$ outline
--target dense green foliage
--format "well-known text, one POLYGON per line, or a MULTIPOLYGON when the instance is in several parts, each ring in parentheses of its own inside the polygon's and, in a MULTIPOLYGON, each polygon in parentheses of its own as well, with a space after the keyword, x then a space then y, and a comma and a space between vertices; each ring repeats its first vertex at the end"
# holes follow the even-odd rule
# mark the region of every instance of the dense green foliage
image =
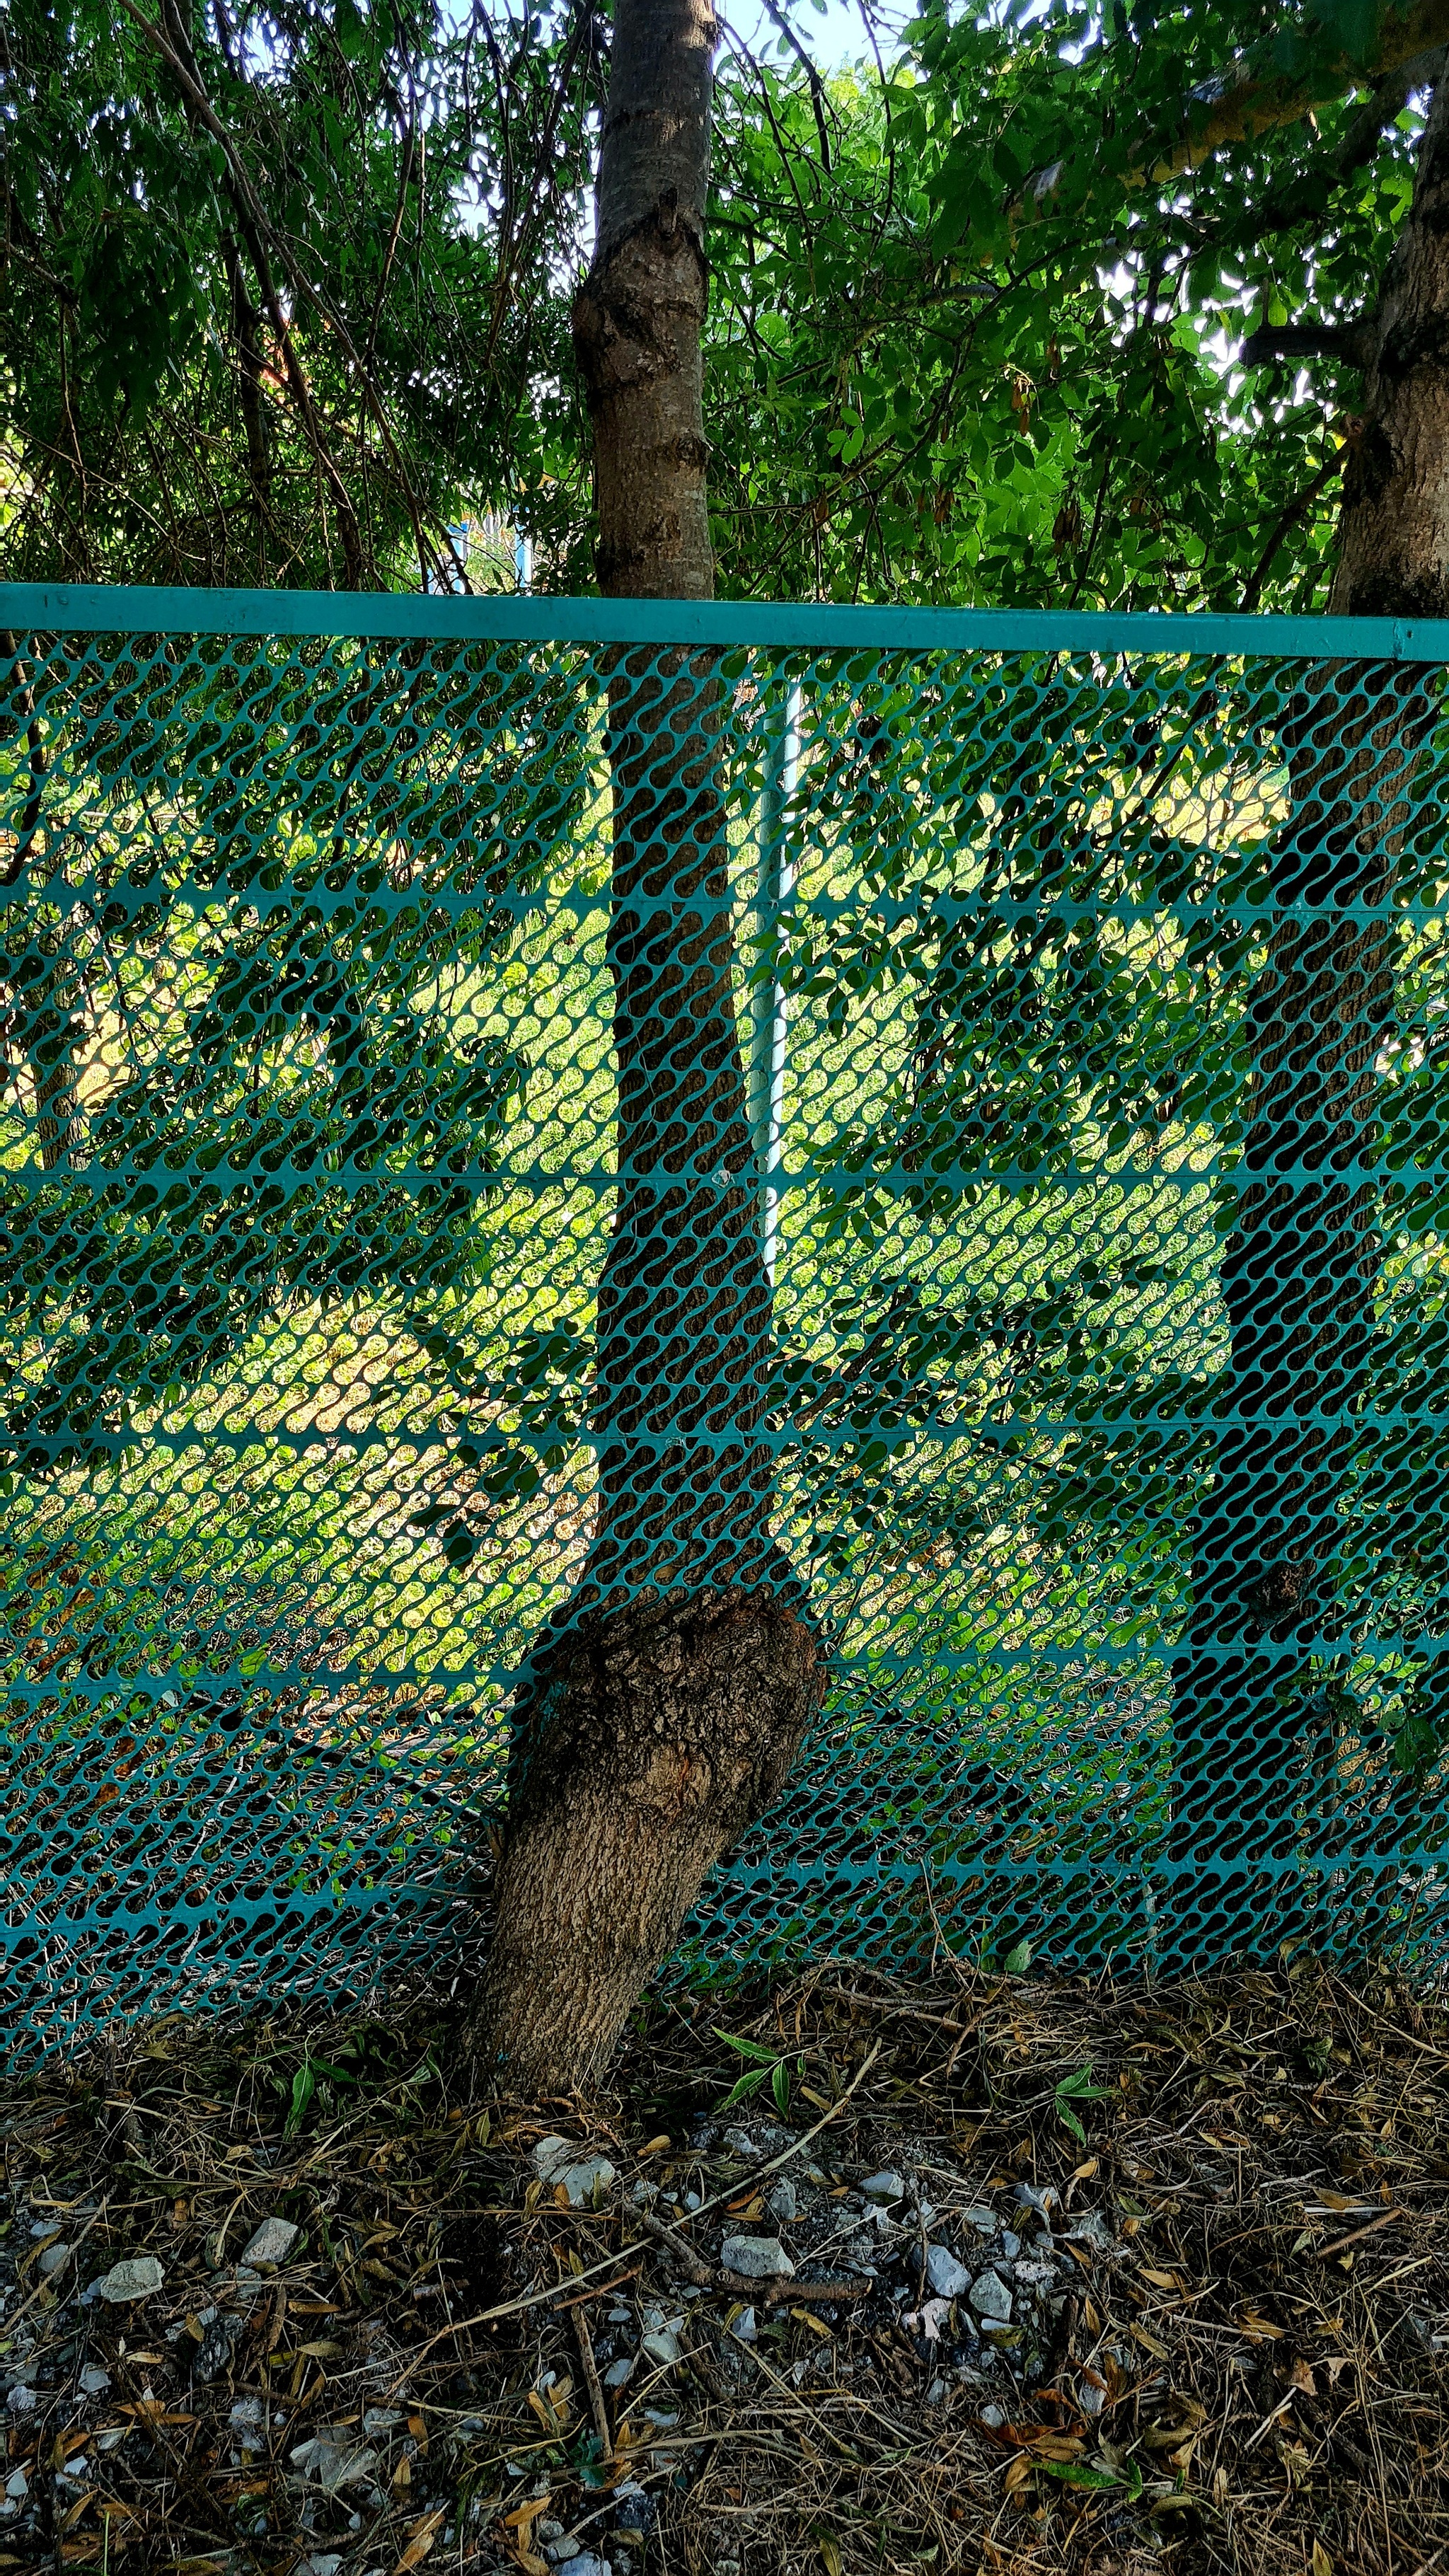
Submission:
POLYGON ((448 555, 447 526, 466 496, 480 507, 540 486, 564 418, 569 459, 578 455, 561 273, 572 258, 586 165, 584 120, 597 85, 591 22, 480 9, 462 23, 421 1, 185 9, 83 0, 16 0, 4 15, 6 242, 0 361, 6 388, 9 507, 2 566, 10 576, 326 587, 410 586, 448 555))
MULTIPOLYGON (((1097 604, 1310 605, 1320 594, 1357 381, 1346 359, 1243 368, 1240 341, 1254 325, 1337 321, 1371 305, 1408 195, 1416 107, 1393 63, 1449 30, 1433 0, 1227 0, 1100 10, 1060 2, 1039 13, 928 9, 881 53, 867 16, 855 69, 810 66, 808 13, 757 58, 730 37, 719 78, 708 405, 721 585, 734 594, 1097 604)), ((3 342, 11 499, 0 564, 9 573, 214 582, 415 583, 461 508, 500 510, 535 535, 543 587, 589 588, 587 429, 568 353, 568 303, 584 240, 581 197, 608 42, 586 3, 516 16, 480 0, 465 19, 387 0, 272 9, 15 0, 5 19, 7 238, 3 342)))

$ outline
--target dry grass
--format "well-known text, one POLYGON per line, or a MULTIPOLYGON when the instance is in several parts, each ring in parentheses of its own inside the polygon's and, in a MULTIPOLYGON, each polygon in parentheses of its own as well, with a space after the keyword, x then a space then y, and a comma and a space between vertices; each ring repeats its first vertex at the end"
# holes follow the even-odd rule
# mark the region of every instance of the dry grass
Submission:
POLYGON ((3 2101, 12 2214, 0 2352, 9 2382, 35 2391, 10 2409, 11 2511, 0 2524, 0 2565, 216 2570, 540 2571, 554 2522, 624 2576, 775 2576, 775 2571, 983 2570, 1202 2576, 1449 2576, 1448 2014, 1383 1983, 1338 1984, 1307 1964, 1153 1994, 953 1975, 910 1989, 834 1967, 772 1995, 655 2006, 630 2039, 605 2102, 480 2106, 459 2089, 455 2015, 418 2006, 375 2020, 290 2016, 231 2030, 176 2022, 9 2086, 3 2101), (971 2204, 1017 2218, 1021 2182, 1059 2194, 1052 2246, 1022 2249, 1058 2275, 1018 2289, 1014 2340, 979 2343, 962 2300, 917 2327, 926 2241, 971 2249, 971 2204), (756 2306, 757 2342, 738 2341, 738 2287, 717 2282, 721 2229, 775 2232, 768 2194, 794 2179, 796 2287, 756 2306), (596 2208, 567 2206, 529 2160, 546 2129, 614 2165, 596 2208), (791 2091, 782 2117, 767 2088, 728 2114, 718 2105, 746 2062, 717 2029, 780 2053, 791 2091), (128 2307, 81 2295, 119 2257, 148 2251, 165 2270, 161 2291, 128 2307), (282 2269, 238 2283, 237 2255, 270 2213, 302 2229, 282 2269), (851 2187, 881 2165, 901 2176, 900 2227, 866 2230, 851 2187), (646 2308, 676 2320, 679 2358, 637 2352, 646 2308), (777 2171, 726 2149, 720 2131, 741 2121, 777 2171), (76 2251, 44 2280, 38 2268, 52 2230, 76 2251), (834 2301, 817 2284, 849 2277, 858 2295, 834 2301), (1090 2066, 1093 2092, 1060 2090, 1090 2066), (601 2384, 633 2353, 627 2385, 601 2384))

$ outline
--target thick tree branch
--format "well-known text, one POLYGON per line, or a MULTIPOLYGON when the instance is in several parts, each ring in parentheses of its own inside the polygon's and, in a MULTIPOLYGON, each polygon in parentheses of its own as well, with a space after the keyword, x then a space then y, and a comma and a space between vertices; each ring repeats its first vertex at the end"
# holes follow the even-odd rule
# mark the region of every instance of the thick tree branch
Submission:
POLYGON ((1352 322, 1338 325, 1262 325, 1245 339, 1241 354, 1244 365, 1257 366, 1284 361, 1329 358, 1366 370, 1374 354, 1378 328, 1376 316, 1363 316, 1352 322))
POLYGON ((1446 48, 1440 43, 1410 57, 1377 82, 1369 100, 1350 124, 1334 163, 1339 180, 1344 180, 1371 157, 1382 133, 1416 91, 1436 84, 1443 70, 1446 48))

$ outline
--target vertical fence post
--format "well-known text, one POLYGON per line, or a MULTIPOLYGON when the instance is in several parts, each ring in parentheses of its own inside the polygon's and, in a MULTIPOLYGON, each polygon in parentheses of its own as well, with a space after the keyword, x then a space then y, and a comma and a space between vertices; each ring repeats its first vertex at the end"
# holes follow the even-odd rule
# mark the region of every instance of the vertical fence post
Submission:
POLYGON ((790 851, 788 809, 795 788, 798 759, 800 696, 798 682, 776 683, 766 700, 764 777, 759 811, 758 868, 753 941, 756 979, 752 986, 748 1104, 755 1163, 759 1177, 762 1251, 767 1280, 773 1287, 778 1243, 780 1204, 779 1182, 786 1052, 786 1000, 779 974, 780 915, 793 890, 794 869, 790 851))

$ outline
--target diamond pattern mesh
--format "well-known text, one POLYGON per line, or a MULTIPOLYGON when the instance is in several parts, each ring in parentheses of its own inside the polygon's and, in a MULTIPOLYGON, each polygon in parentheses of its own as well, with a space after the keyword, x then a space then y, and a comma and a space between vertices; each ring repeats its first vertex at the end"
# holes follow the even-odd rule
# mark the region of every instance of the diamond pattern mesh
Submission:
POLYGON ((1179 620, 1146 652, 1082 618, 1009 649, 964 618, 913 650, 869 630, 815 649, 499 640, 481 602, 411 637, 216 633, 198 600, 195 632, 113 633, 26 623, 0 641, 0 936, 5 1920, 13 2024, 42 2037, 103 2016, 451 1974, 480 1937, 517 1678, 581 1581, 611 1442, 655 1443, 680 1557, 740 1489, 740 1379, 749 1381, 749 1473, 772 1493, 770 1577, 803 1590, 832 1656, 828 1700, 792 1788, 703 1894, 674 1971, 704 1977, 814 1949, 903 1963, 945 1938, 974 1957, 1173 1970, 1309 1939, 1344 1957, 1387 1946, 1426 1972, 1446 1943, 1448 1047, 1444 864, 1449 737, 1434 663, 1332 658, 1275 621, 1272 652, 1203 654, 1179 620), (728 1064, 669 1037, 666 1092, 620 1180, 616 1023, 691 938, 729 998, 728 1064), (601 1275, 615 1222, 641 1246, 595 1362, 601 1275), (631 722, 630 892, 614 867, 611 771, 631 722), (772 1291, 751 1307, 719 1245, 772 1291))

